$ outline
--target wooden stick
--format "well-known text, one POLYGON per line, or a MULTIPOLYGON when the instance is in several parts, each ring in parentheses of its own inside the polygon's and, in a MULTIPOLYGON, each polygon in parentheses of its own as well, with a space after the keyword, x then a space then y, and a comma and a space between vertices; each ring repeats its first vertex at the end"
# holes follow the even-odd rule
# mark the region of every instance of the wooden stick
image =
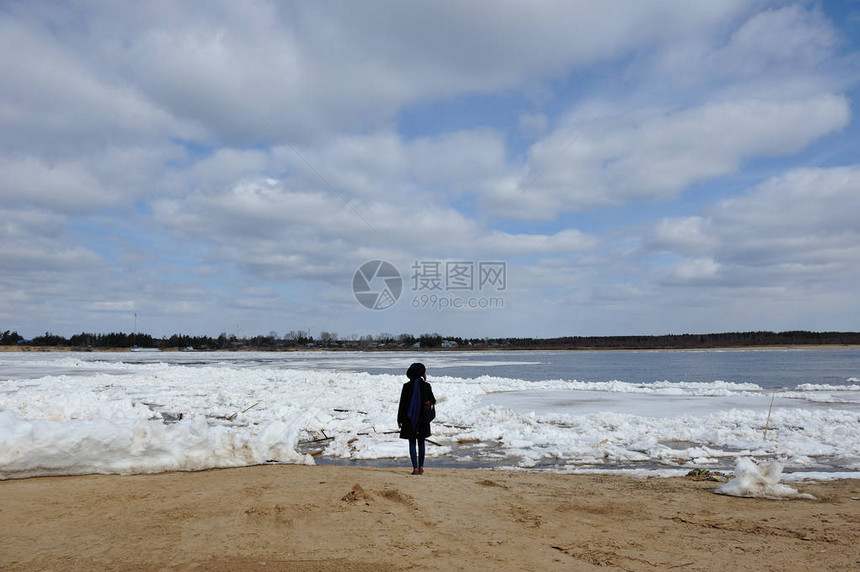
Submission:
POLYGON ((252 405, 248 407, 240 412, 238 411, 233 413, 225 418, 226 420, 231 421, 237 417, 240 413, 244 414, 244 413, 257 406, 261 402, 257 402, 252 405))
POLYGON ((768 428, 772 410, 775 395, 775 391, 773 394, 772 392, 772 397, 765 426, 764 431, 763 441, 766 441, 768 428))
POLYGON ((332 440, 336 437, 331 437, 327 436, 324 430, 320 431, 320 432, 323 436, 322 438, 318 438, 305 441, 300 441, 299 444, 306 444, 322 442, 332 440))
MULTIPOLYGON (((401 432, 398 430, 396 431, 388 431, 381 433, 384 435, 394 434, 398 434, 401 432)), ((430 439, 425 438, 425 441, 437 446, 442 446, 442 445, 430 439)))
POLYGON ((325 438, 320 438, 312 440, 299 442, 299 444, 306 444, 322 442, 332 440, 335 438, 333 437, 323 437, 325 438))

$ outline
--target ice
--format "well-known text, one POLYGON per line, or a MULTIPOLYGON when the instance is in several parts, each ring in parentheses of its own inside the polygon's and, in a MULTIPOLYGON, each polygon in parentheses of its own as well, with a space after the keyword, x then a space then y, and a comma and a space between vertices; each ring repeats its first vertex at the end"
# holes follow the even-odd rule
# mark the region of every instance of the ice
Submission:
MULTIPOLYGON (((0 478, 59 474, 156 472, 269 463, 312 463, 308 443, 315 440, 317 452, 328 462, 368 462, 406 458, 408 449, 396 434, 396 403, 404 377, 404 364, 423 360, 419 354, 292 353, 288 354, 239 352, 196 354, 22 354, 0 356, 0 478), (357 364, 367 364, 375 373, 357 371, 357 364)), ((727 471, 740 455, 781 462, 789 472, 827 475, 856 474, 860 457, 860 440, 854 438, 860 418, 859 387, 807 384, 771 393, 754 384, 720 381, 638 383, 565 379, 529 380, 490 375, 464 376, 476 362, 485 373, 492 360, 444 354, 429 372, 438 404, 432 439, 441 446, 427 446, 427 456, 438 463, 520 467, 571 472, 595 470, 674 474, 698 465, 727 471)), ((522 359, 503 362, 507 366, 533 363, 522 359)))
POLYGON ((312 458, 295 452, 298 430, 276 420, 254 431, 244 428, 211 427, 203 417, 198 416, 169 425, 136 420, 76 420, 63 423, 49 420, 23 420, 10 411, 2 411, 0 418, 0 479, 61 474, 116 473, 124 474, 157 472, 173 470, 192 470, 258 464, 274 459, 284 462, 313 464, 312 458))
POLYGON ((734 473, 735 478, 713 491, 718 494, 741 497, 764 498, 777 500, 790 499, 818 500, 813 495, 802 493, 791 487, 779 483, 784 467, 776 461, 760 464, 749 458, 743 458, 738 460, 734 473))

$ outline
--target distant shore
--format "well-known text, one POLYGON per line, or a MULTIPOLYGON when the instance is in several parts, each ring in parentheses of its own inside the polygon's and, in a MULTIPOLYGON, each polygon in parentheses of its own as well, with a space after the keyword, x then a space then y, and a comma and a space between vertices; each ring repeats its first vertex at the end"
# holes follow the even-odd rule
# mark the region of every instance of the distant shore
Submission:
MULTIPOLYGON (((585 347, 579 346, 569 347, 547 346, 485 347, 468 346, 447 348, 406 348, 390 347, 380 348, 304 347, 282 348, 247 347, 226 349, 189 350, 175 347, 159 348, 159 351, 167 353, 180 352, 196 353, 219 352, 260 352, 283 353, 308 352, 408 352, 412 353, 421 352, 443 353, 448 352, 505 352, 548 351, 581 352, 596 351, 603 352, 626 351, 752 351, 773 350, 777 351, 802 350, 860 349, 860 344, 786 344, 784 345, 755 345, 684 347, 667 347, 653 348, 632 346, 628 347, 585 347)), ((93 348, 38 346, 19 345, 17 346, 0 346, 0 352, 107 352, 114 353, 131 352, 131 348, 93 348)))
POLYGON ((49 333, 28 339, 15 332, 7 330, 0 335, 0 344, 4 347, 19 347, 24 351, 39 351, 45 349, 57 349, 67 351, 127 351, 132 348, 168 351, 303 351, 314 350, 337 351, 406 351, 419 350, 423 352, 448 351, 593 351, 616 350, 706 350, 827 348, 860 347, 860 332, 817 332, 800 330, 779 332, 757 331, 690 334, 532 337, 493 337, 467 338, 455 336, 444 337, 438 333, 415 335, 405 333, 395 336, 387 332, 376 336, 351 336, 344 338, 323 330, 315 339, 307 332, 291 332, 280 338, 273 332, 268 336, 239 337, 222 333, 217 337, 176 334, 159 338, 150 334, 114 332, 109 334, 84 332, 67 337, 49 333))
POLYGON ((258 466, 245 468, 147 475, 55 477, 0 481, 0 568, 9 572, 46 570, 223 571, 334 571, 469 570, 484 571, 557 570, 850 570, 860 566, 860 480, 791 483, 802 492, 814 495, 818 500, 768 500, 730 497, 712 494, 719 483, 682 478, 646 479, 605 475, 578 475, 428 467, 424 476, 411 476, 407 467, 385 469, 323 466, 258 466))

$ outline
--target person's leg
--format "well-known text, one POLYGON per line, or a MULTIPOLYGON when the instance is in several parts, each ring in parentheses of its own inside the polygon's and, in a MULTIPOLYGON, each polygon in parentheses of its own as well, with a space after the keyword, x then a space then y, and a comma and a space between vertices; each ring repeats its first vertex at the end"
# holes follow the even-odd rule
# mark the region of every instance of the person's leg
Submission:
POLYGON ((417 470, 419 465, 418 462, 416 447, 417 441, 413 438, 409 438, 409 450, 411 462, 414 470, 417 470))
POLYGON ((420 472, 423 472, 423 468, 425 457, 425 438, 418 438, 418 468, 420 472))

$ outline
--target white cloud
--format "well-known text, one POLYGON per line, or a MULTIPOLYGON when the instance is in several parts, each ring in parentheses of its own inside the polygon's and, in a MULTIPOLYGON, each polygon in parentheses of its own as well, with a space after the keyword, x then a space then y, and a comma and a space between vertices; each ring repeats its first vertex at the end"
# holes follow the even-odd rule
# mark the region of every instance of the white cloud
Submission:
POLYGON ((542 113, 526 113, 519 116, 519 130, 525 137, 536 137, 544 135, 548 127, 548 119, 546 115, 542 113))
POLYGON ((403 200, 409 193, 407 174, 409 169, 408 152, 402 140, 393 132, 386 130, 363 135, 344 135, 300 153, 309 165, 296 158, 292 150, 282 149, 281 156, 295 165, 294 171, 297 181, 312 188, 320 188, 330 193, 330 186, 345 197, 359 196, 364 198, 386 196, 393 201, 403 200))
POLYGON ((691 282, 715 278, 721 266, 712 259, 693 259, 691 260, 684 260, 678 263, 674 268, 674 272, 679 279, 686 282, 691 282))
MULTIPOLYGON (((433 316, 426 325, 498 328, 533 322, 535 331, 564 330, 574 323, 600 331, 634 328, 644 319, 663 324, 675 303, 703 320, 745 315, 743 305, 719 294, 731 289, 776 312, 818 286, 832 308, 856 277, 856 168, 794 170, 731 200, 654 224, 640 251, 631 248, 643 226, 626 229, 631 204, 685 199, 694 184, 741 171, 755 158, 790 156, 849 125, 851 74, 843 73, 852 57, 821 5, 659 1, 496 3, 437 2, 406 6, 384 2, 282 3, 89 2, 7 5, 0 10, 0 200, 0 289, 21 311, 4 309, 0 318, 68 326, 88 321, 107 330, 130 328, 120 318, 132 307, 167 329, 181 313, 183 327, 232 331, 243 315, 267 332, 275 319, 357 324, 361 334, 369 317, 353 317, 347 282, 360 262, 384 257, 406 268, 413 259, 507 259, 516 271, 511 292, 519 309, 500 316, 433 316), (589 211, 560 219, 583 225, 530 222, 577 210, 589 211), (701 310, 712 303, 728 311, 701 310), (761 302, 778 293, 782 302, 761 302)), ((396 330, 415 317, 394 313, 385 329, 396 330)))
POLYGON ((84 285, 79 291, 92 290, 91 285, 87 283, 87 277, 106 268, 102 257, 88 248, 70 243, 67 218, 41 210, 28 209, 24 210, 0 209, 0 296, 9 302, 0 316, 13 314, 18 308, 27 308, 26 316, 17 315, 29 321, 38 308, 40 314, 50 315, 50 310, 40 311, 52 307, 55 300, 67 300, 68 291, 77 289, 75 285, 84 285))
POLYGON ((779 229, 788 234, 801 233, 841 234, 857 232, 858 212, 857 200, 860 195, 860 166, 852 165, 843 167, 795 169, 766 181, 747 195, 722 201, 715 207, 714 216, 721 220, 730 218, 742 223, 752 224, 760 228, 779 229))
POLYGON ((245 143, 274 138, 265 121, 290 140, 306 141, 333 131, 356 131, 383 124, 405 105, 415 102, 508 89, 528 89, 531 82, 560 75, 571 68, 608 60, 677 36, 732 21, 745 10, 743 2, 703 3, 680 11, 674 2, 596 4, 549 1, 535 3, 469 4, 441 2, 400 10, 384 2, 338 3, 334 5, 212 2, 201 5, 161 2, 142 4, 93 3, 73 6, 51 5, 37 15, 21 6, 8 10, 0 36, 7 49, 0 64, 12 101, 7 100, 7 116, 24 128, 42 123, 40 143, 48 133, 99 136, 105 129, 142 134, 163 133, 224 143, 245 143))
POLYGON ((158 223, 177 236, 205 240, 213 244, 218 255, 250 269, 254 274, 265 277, 320 279, 351 271, 366 258, 381 257, 405 264, 414 256, 436 259, 460 259, 480 256, 494 259, 515 256, 555 254, 572 255, 594 250, 600 242, 596 238, 571 228, 551 235, 498 232, 482 233, 483 228, 454 209, 428 203, 391 202, 383 200, 356 202, 357 214, 333 193, 292 191, 285 188, 287 184, 271 180, 241 182, 219 193, 193 194, 183 199, 165 199, 154 203, 154 216, 158 223))
POLYGON ((649 96, 687 93, 705 90, 726 97, 803 98, 825 91, 840 91, 851 82, 839 68, 845 69, 846 63, 836 54, 840 43, 839 33, 817 7, 797 3, 778 7, 757 6, 741 19, 730 26, 712 26, 661 45, 650 58, 645 55, 627 72, 649 86, 649 96))
POLYGON ((552 235, 534 234, 512 234, 496 231, 479 240, 478 245, 500 255, 512 256, 558 254, 569 254, 585 252, 593 250, 599 245, 599 240, 595 237, 574 229, 567 229, 552 235))
POLYGON ((171 194, 183 195, 190 191, 206 192, 211 189, 220 190, 240 180, 250 177, 258 177, 274 168, 273 152, 269 150, 221 148, 214 151, 211 155, 192 161, 185 165, 178 166, 165 175, 162 180, 165 189, 171 194))
POLYGON ((649 240, 649 244, 654 248, 670 250, 686 255, 711 252, 718 242, 710 233, 709 221, 702 216, 690 216, 662 220, 657 224, 649 240))
POLYGON ((476 187, 485 189, 491 187, 491 183, 507 175, 511 170, 506 161, 505 139, 499 132, 488 129, 477 129, 469 131, 460 131, 449 133, 436 137, 424 137, 411 142, 408 147, 408 161, 417 184, 434 184, 443 183, 461 189, 474 191, 476 187))
MULTIPOLYGON (((236 180, 287 167, 300 174, 308 170, 287 148, 246 150, 222 144, 279 140, 280 134, 293 144, 316 141, 302 153, 339 192, 373 195, 390 180, 400 182, 409 171, 417 183, 479 194, 494 213, 507 204, 570 140, 577 129, 563 128, 532 147, 526 176, 507 164, 504 138, 489 129, 449 133, 404 144, 388 129, 390 120, 405 105, 503 89, 531 89, 530 83, 576 68, 619 59, 625 54, 672 45, 673 40, 706 35, 711 41, 709 56, 716 61, 753 60, 789 62, 799 59, 816 63, 829 53, 833 32, 816 12, 797 9, 774 10, 752 16, 720 49, 716 45, 718 33, 737 25, 750 10, 746 2, 688 5, 682 11, 673 3, 570 4, 549 1, 540 6, 509 3, 486 6, 441 2, 415 10, 392 10, 388 4, 340 5, 336 11, 312 5, 259 3, 237 7, 228 2, 199 6, 174 4, 53 6, 37 15, 21 7, 8 11, 0 37, 10 48, 0 62, 8 87, 0 103, 16 136, 4 140, 20 151, 23 139, 33 134, 39 146, 60 144, 65 153, 101 147, 108 141, 145 147, 158 138, 191 139, 222 147, 188 169, 173 168, 159 180, 159 191, 178 194, 187 189, 223 188, 236 180), (758 46, 748 40, 755 30, 787 30, 809 42, 758 46), (369 127, 372 135, 346 135, 369 127), (82 29, 68 24, 72 21, 86 22, 82 29), (326 142, 332 130, 342 134, 326 142)), ((532 192, 547 205, 543 209, 528 200, 515 212, 520 216, 545 218, 560 210, 619 203, 636 197, 672 197, 691 182, 732 170, 742 158, 770 152, 768 144, 753 137, 748 149, 725 150, 700 145, 700 152, 673 159, 669 156, 705 129, 717 129, 725 118, 742 142, 749 133, 792 141, 773 129, 743 131, 731 121, 732 107, 758 107, 747 111, 768 121, 768 110, 791 123, 791 111, 770 102, 731 101, 658 114, 616 126, 615 140, 592 133, 552 168, 532 192), (679 130, 679 144, 666 143, 679 130)), ((798 146, 840 121, 838 96, 832 96, 830 117, 816 116, 815 100, 805 99, 813 116, 809 122, 812 135, 798 135, 798 146)), ((547 116, 536 112, 520 115, 521 126, 532 131, 546 129, 547 116)), ((97 176, 93 188, 121 186, 126 195, 126 181, 97 176)), ((92 158, 86 171, 99 174, 92 158)))
POLYGON ((66 218, 59 215, 41 210, 23 210, 0 209, 0 237, 8 248, 28 242, 36 238, 48 239, 57 237, 66 223, 66 218))
POLYGON ((711 103, 677 111, 659 110, 611 118, 599 118, 590 127, 582 124, 560 129, 531 148, 529 155, 529 172, 521 181, 517 192, 508 191, 505 196, 493 195, 484 197, 485 201, 495 205, 510 200, 526 189, 530 181, 536 180, 511 216, 551 218, 561 211, 623 204, 631 200, 671 199, 694 183, 737 171, 745 159, 761 156, 782 155, 795 152, 822 136, 844 127, 850 119, 850 108, 845 96, 823 94, 812 98, 797 101, 747 100, 711 103))
POLYGON ((83 211, 117 204, 117 196, 112 190, 104 187, 98 179, 81 164, 72 162, 49 163, 33 157, 13 158, 0 158, 0 169, 4 174, 0 184, 0 196, 7 205, 53 207, 63 211, 83 211))
POLYGON ((837 41, 835 30, 816 9, 808 10, 797 4, 769 10, 754 15, 733 33, 727 45, 713 54, 710 58, 721 68, 733 74, 751 77, 765 74, 770 75, 787 71, 795 71, 799 68, 810 70, 825 63, 837 41))
POLYGON ((129 313, 135 310, 134 302, 130 300, 125 301, 95 302, 87 304, 86 308, 91 311, 98 312, 110 312, 129 313))
POLYGON ((109 142, 117 143, 171 136, 197 137, 201 132, 186 121, 177 118, 149 100, 136 89, 135 85, 106 71, 92 53, 79 53, 60 41, 60 35, 70 30, 50 29, 42 23, 24 22, 10 18, 8 11, 0 21, 0 74, 4 79, 4 89, 0 98, 0 122, 4 127, 0 140, 0 151, 29 153, 44 152, 61 156, 75 155, 81 150, 103 145, 109 142))
POLYGON ((36 243, 32 243, 5 250, 0 255, 0 266, 6 272, 15 274, 10 279, 20 280, 25 274, 38 278, 53 272, 78 272, 92 268, 100 262, 100 258, 89 250, 79 247, 66 247, 54 244, 47 247, 36 243))
MULTIPOLYGON (((647 248, 674 253, 689 258, 680 264, 679 277, 685 277, 684 269, 699 268, 701 259, 712 262, 702 268, 732 272, 732 283, 739 285, 764 282, 797 284, 813 282, 824 276, 831 280, 860 278, 860 234, 857 223, 860 212, 857 207, 860 194, 860 166, 830 168, 797 169, 766 181, 743 196, 721 201, 702 216, 663 219, 646 242, 647 248)), ((695 273, 686 272, 688 278, 693 278, 695 273)))

